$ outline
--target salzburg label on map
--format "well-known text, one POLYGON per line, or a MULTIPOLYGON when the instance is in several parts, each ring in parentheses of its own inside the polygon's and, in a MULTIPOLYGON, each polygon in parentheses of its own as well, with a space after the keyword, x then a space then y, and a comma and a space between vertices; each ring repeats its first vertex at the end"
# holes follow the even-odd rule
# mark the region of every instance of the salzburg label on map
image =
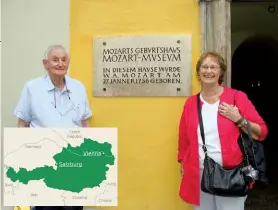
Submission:
POLYGON ((4 206, 117 206, 118 179, 117 162, 117 128, 75 128, 71 129, 57 128, 38 128, 34 129, 26 128, 4 128, 4 206))

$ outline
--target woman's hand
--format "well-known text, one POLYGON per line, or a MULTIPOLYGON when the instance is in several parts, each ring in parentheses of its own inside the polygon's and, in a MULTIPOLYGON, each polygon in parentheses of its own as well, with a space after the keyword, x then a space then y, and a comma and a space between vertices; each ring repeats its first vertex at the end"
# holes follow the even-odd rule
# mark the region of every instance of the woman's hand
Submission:
MULTIPOLYGON (((230 105, 224 102, 220 105, 219 106, 219 111, 221 115, 229 119, 235 123, 235 122, 239 121, 242 117, 239 112, 238 108, 236 106, 230 105)), ((253 139, 258 139, 261 134, 261 130, 259 125, 255 123, 250 122, 252 131, 252 135, 253 139)), ((247 134, 248 134, 248 131, 246 127, 241 127, 242 130, 247 134)))
POLYGON ((236 122, 240 120, 242 116, 241 116, 237 107, 233 105, 230 105, 224 102, 223 103, 219 105, 219 111, 221 115, 229 119, 235 123, 236 122))

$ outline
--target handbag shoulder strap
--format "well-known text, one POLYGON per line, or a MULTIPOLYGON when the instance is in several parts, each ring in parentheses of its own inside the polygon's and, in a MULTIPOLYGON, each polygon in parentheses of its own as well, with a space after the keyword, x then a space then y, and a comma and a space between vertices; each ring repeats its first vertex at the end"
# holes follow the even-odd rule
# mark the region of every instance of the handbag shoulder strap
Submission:
POLYGON ((200 94, 199 92, 197 95, 197 96, 197 105, 198 115, 199 121, 200 131, 202 139, 203 145, 202 147, 204 151, 205 155, 207 155, 207 149, 205 145, 205 140, 204 129, 201 110, 200 94))
POLYGON ((235 90, 234 95, 234 102, 233 104, 235 107, 236 103, 236 94, 238 90, 235 90))

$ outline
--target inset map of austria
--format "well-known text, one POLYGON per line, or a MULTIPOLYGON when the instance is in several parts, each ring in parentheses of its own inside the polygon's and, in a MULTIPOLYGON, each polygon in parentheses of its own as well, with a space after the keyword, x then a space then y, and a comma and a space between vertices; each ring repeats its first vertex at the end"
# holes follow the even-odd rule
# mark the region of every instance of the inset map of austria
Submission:
POLYGON ((25 128, 4 128, 4 206, 16 206, 16 205, 29 206, 117 206, 117 129, 113 128, 76 128, 72 129, 50 128, 41 128, 35 129, 25 128))

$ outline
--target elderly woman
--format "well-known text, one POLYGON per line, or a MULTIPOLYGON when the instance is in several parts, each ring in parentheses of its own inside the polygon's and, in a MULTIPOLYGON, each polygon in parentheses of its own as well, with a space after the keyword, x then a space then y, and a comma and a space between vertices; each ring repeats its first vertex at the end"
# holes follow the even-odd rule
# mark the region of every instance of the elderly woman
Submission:
POLYGON ((180 197, 186 202, 194 205, 194 210, 244 210, 245 196, 239 197, 227 197, 206 193, 201 190, 201 181, 204 168, 204 157, 205 157, 199 123, 197 107, 197 97, 200 97, 201 116, 202 116, 205 144, 208 156, 224 168, 230 168, 238 166, 243 160, 243 154, 238 143, 238 138, 240 134, 240 129, 247 134, 247 122, 249 121, 251 126, 253 139, 260 141, 264 140, 267 134, 268 130, 264 121, 258 113, 244 92, 235 90, 221 85, 223 81, 224 74, 226 70, 226 66, 223 59, 219 54, 212 52, 207 52, 202 55, 198 61, 196 67, 197 74, 201 82, 201 93, 190 97, 186 100, 180 122, 179 131, 178 154, 178 160, 181 165, 182 179, 180 187, 180 197))

